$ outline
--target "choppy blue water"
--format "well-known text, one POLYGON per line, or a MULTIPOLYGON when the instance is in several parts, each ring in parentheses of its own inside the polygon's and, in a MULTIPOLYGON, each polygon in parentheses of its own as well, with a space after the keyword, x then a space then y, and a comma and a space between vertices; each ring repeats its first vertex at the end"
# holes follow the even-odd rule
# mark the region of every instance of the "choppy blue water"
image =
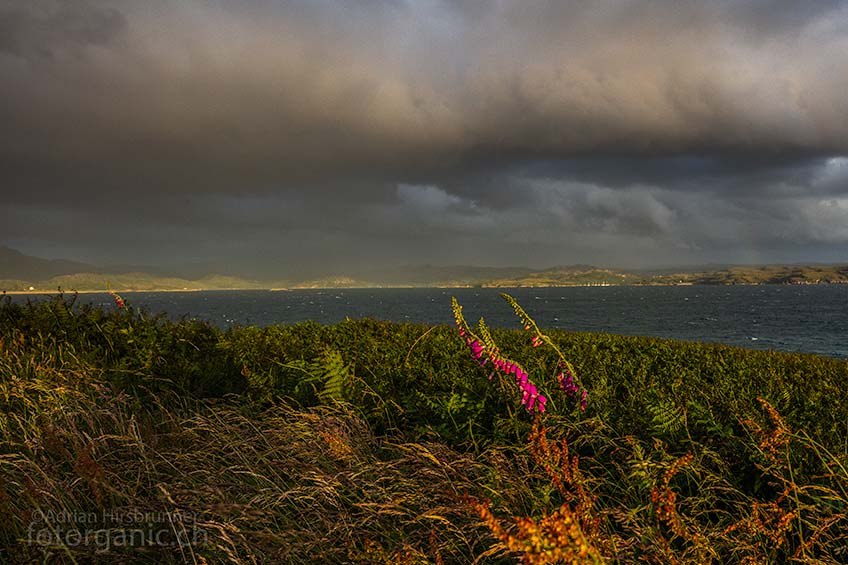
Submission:
MULTIPOLYGON (((288 324, 308 320, 332 324, 346 318, 370 317, 390 321, 452 324, 450 297, 456 295, 469 321, 475 321, 482 315, 492 327, 519 327, 511 309, 498 295, 502 290, 512 294, 543 328, 562 328, 572 330, 649 336, 722 343, 750 348, 812 353, 848 358, 848 285, 797 286, 583 287, 526 289, 371 289, 264 291, 233 291, 126 293, 127 300, 152 312, 164 312, 174 318, 186 317, 207 320, 218 326, 288 324)), ((81 294, 78 300, 112 305, 111 297, 104 294, 81 294)))

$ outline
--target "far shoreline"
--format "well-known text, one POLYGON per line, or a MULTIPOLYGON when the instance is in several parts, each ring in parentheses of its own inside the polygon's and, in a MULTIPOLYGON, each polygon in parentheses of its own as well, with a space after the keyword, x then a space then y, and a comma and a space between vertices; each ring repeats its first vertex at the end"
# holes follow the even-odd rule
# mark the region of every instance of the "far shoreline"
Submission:
MULTIPOLYGON (((202 292, 215 290, 217 289, 151 289, 147 290, 131 289, 88 289, 84 290, 70 289, 57 289, 55 290, 32 290, 18 291, 0 290, 0 295, 45 295, 68 294, 98 294, 121 293, 152 292, 202 292)), ((250 290, 248 289, 219 289, 222 290, 250 290)), ((255 290, 265 290, 263 289, 252 289, 255 290)))
POLYGON ((477 289, 495 290, 500 289, 541 289, 564 288, 600 288, 633 287, 722 287, 745 286, 840 286, 847 284, 840 282, 765 283, 747 283, 743 282, 726 284, 694 283, 685 282, 669 284, 658 283, 636 284, 587 284, 498 286, 459 284, 453 285, 401 285, 347 286, 311 286, 283 288, 208 288, 110 289, 67 289, 45 290, 0 290, 0 295, 36 295, 81 294, 138 293, 181 293, 204 292, 259 291, 266 292, 285 292, 303 290, 370 290, 393 289, 477 289))

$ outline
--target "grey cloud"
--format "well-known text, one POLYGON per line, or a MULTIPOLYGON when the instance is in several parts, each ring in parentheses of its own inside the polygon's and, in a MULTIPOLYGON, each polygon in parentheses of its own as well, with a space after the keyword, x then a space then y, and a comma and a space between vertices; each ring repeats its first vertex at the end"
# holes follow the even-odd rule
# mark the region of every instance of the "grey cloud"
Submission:
MULTIPOLYGON (((504 3, 481 18, 440 26, 452 13, 406 5, 385 10, 383 4, 359 4, 355 10, 342 3, 292 4, 289 8, 228 10, 191 2, 180 4, 122 5, 129 27, 126 41, 99 58, 95 54, 61 68, 21 68, 7 61, 2 69, 14 82, 21 114, 36 114, 53 101, 43 98, 43 89, 67 89, 66 125, 46 144, 47 131, 31 141, 30 151, 43 157, 66 158, 74 147, 81 158, 120 157, 129 151, 164 175, 173 175, 176 168, 211 169, 228 180, 248 173, 257 180, 314 180, 342 174, 397 176, 404 171, 421 177, 489 158, 516 160, 543 157, 566 157, 591 151, 639 154, 728 150, 806 150, 830 153, 845 150, 847 108, 842 93, 848 80, 840 54, 848 44, 843 36, 815 25, 830 18, 846 21, 845 10, 811 14, 808 9, 793 11, 808 31, 792 30, 785 48, 786 24, 760 29, 756 46, 744 38, 751 7, 706 8, 700 3, 601 4, 594 10, 575 3, 533 4, 504 3), (81 133, 83 146, 68 139, 81 133)), ((39 34, 25 24, 16 30, 19 43, 39 34)))
POLYGON ((841 2, 448 2, 99 2, 36 2, 0 4, 0 118, 7 132, 0 140, 1 239, 33 242, 61 236, 81 247, 109 249, 108 239, 142 253, 145 242, 180 241, 187 253, 232 257, 229 241, 244 241, 256 256, 305 261, 307 256, 359 257, 367 248, 378 261, 412 254, 439 263, 438 251, 483 262, 617 261, 671 254, 730 255, 734 241, 773 247, 790 236, 826 250, 843 243, 843 198, 848 189, 843 155, 848 154, 848 34, 848 8, 841 2), (51 223, 53 237, 33 227, 37 218, 51 223))
POLYGON ((572 181, 540 178, 514 178, 508 183, 511 191, 519 190, 523 197, 509 206, 496 206, 483 194, 479 199, 453 194, 436 185, 398 185, 387 202, 353 206, 347 201, 323 202, 276 197, 231 198, 205 197, 195 202, 180 202, 180 198, 160 199, 155 205, 143 206, 142 198, 118 204, 112 201, 94 211, 91 206, 17 209, 3 228, 34 238, 45 237, 78 243, 77 251, 109 244, 120 249, 123 256, 150 262, 165 248, 174 257, 214 259, 228 269, 286 276, 295 265, 337 272, 362 265, 364 261, 379 264, 398 262, 472 262, 492 264, 545 264, 577 262, 631 266, 680 262, 735 261, 782 257, 787 247, 807 246, 807 256, 833 260, 848 241, 848 197, 799 193, 766 199, 705 191, 689 192, 667 187, 612 187, 572 181), (173 208, 169 212, 157 211, 157 206, 173 208), (111 227, 108 234, 103 233, 104 221, 111 227), (759 249, 763 256, 750 254, 759 249))
POLYGON ((89 46, 103 46, 112 43, 126 31, 127 21, 119 11, 104 6, 100 7, 85 1, 81 0, 71 3, 58 1, 50 2, 23 2, 5 1, 0 4, 0 51, 30 59, 66 57, 79 55, 79 50, 89 46))

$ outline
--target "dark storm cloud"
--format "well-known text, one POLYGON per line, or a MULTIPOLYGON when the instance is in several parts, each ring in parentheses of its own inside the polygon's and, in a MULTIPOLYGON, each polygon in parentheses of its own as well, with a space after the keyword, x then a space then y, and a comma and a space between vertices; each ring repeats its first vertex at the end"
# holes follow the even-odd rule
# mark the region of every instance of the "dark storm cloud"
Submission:
POLYGON ((60 3, 48 4, 4 2, 0 9, 0 51, 4 51, 16 56, 28 58, 52 58, 61 53, 65 54, 77 51, 91 45, 108 45, 126 30, 126 20, 119 11, 110 8, 98 7, 82 1, 72 3, 60 3))
POLYGON ((777 258, 789 243, 818 246, 820 257, 831 257, 848 240, 844 154, 848 153, 848 34, 848 10, 841 2, 359 2, 41 1, 0 3, 0 119, 5 127, 0 143, 1 239, 36 248, 61 240, 69 251, 112 257, 111 241, 133 254, 164 255, 161 241, 179 240, 181 252, 225 259, 236 254, 234 240, 258 258, 305 261, 304 255, 362 262, 368 254, 391 262, 412 256, 435 262, 580 262, 730 259, 740 240, 777 258))

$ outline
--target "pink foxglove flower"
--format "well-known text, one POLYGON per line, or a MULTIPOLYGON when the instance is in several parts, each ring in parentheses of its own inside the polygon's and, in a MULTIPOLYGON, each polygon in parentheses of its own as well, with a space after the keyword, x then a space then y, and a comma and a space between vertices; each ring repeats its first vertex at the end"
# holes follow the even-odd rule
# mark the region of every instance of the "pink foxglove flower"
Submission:
MULTIPOLYGON (((503 357, 499 349, 493 342, 482 319, 480 323, 482 338, 475 334, 466 323, 462 313, 462 308, 454 298, 452 302, 458 330, 469 349, 473 358, 484 368, 490 360, 493 368, 489 373, 488 377, 491 381, 496 373, 514 376, 521 403, 530 413, 536 412, 541 413, 545 412, 548 398, 540 393, 537 387, 531 380, 527 372, 517 363, 503 357)), ((558 364, 559 373, 557 377, 560 387, 568 397, 579 404, 581 410, 585 410, 587 405, 587 392, 579 387, 570 364, 565 359, 556 345, 539 333, 531 337, 531 345, 536 348, 546 343, 558 353, 560 360, 558 364)), ((528 331, 536 327, 520 306, 513 305, 522 320, 524 329, 528 331)), ((511 297, 504 296, 510 301, 511 297)))

